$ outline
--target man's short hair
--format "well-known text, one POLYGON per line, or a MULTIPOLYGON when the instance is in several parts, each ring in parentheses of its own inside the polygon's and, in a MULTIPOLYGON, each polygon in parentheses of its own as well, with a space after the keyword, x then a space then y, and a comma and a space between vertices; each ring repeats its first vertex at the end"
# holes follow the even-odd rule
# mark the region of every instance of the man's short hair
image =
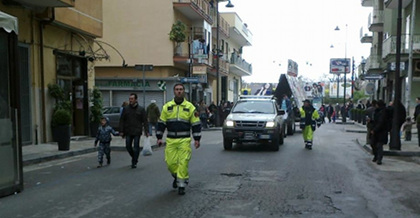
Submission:
POLYGON ((138 97, 136 93, 131 93, 130 96, 134 96, 137 101, 137 99, 138 97))
POLYGON ((372 106, 376 106, 377 105, 377 101, 376 100, 372 100, 371 104, 372 106))
POLYGON ((176 87, 178 86, 182 86, 182 87, 185 91, 185 86, 181 83, 176 83, 173 88, 175 90, 176 87))

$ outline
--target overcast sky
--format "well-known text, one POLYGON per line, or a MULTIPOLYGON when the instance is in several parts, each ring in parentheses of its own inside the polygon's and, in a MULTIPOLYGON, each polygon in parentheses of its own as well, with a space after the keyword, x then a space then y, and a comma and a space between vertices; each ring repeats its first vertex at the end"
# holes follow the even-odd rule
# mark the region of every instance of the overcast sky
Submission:
POLYGON ((347 44, 347 58, 354 57, 357 64, 361 61, 361 56, 368 57, 371 44, 360 44, 360 30, 362 26, 367 29, 368 16, 372 9, 371 7, 361 7, 361 0, 266 0, 262 1, 248 0, 231 0, 235 7, 231 9, 224 7, 226 3, 220 3, 220 12, 226 12, 235 11, 246 25, 253 35, 252 47, 244 48, 243 56, 247 62, 253 65, 253 76, 244 78, 245 81, 262 82, 277 82, 281 73, 286 73, 287 60, 291 59, 297 62, 299 66, 299 75, 315 80, 319 80, 323 74, 329 74, 329 58, 344 58, 347 44), (333 31, 338 25, 341 31, 333 31), (346 35, 346 23, 347 25, 347 38, 346 35), (334 48, 329 47, 333 44, 334 48))

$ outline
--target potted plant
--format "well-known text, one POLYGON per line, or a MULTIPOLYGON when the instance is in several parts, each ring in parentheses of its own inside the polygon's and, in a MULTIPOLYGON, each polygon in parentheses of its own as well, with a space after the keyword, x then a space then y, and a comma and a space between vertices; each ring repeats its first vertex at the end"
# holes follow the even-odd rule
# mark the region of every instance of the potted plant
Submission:
POLYGON ((187 27, 182 21, 178 20, 177 22, 173 24, 170 32, 169 35, 170 40, 176 43, 175 50, 175 55, 179 55, 182 53, 181 44, 181 43, 185 41, 187 36, 186 35, 186 31, 187 27))
POLYGON ((97 132, 100 121, 103 115, 102 112, 103 104, 102 95, 99 89, 95 87, 92 91, 91 96, 90 116, 90 132, 92 137, 95 137, 97 132))
POLYGON ((48 84, 48 92, 51 97, 55 98, 56 102, 53 110, 51 124, 53 139, 55 141, 58 143, 58 150, 69 150, 70 145, 71 129, 71 122, 72 118, 71 113, 71 102, 65 99, 65 94, 63 88, 56 84, 48 84))

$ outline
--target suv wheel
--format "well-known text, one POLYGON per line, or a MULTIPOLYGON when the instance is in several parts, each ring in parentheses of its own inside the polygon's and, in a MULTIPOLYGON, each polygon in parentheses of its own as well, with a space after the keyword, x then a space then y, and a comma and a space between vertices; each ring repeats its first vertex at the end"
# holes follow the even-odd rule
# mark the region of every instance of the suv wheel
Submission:
POLYGON ((293 121, 291 122, 289 122, 291 123, 287 125, 287 135, 293 135, 295 131, 296 125, 295 127, 295 122, 293 121))
POLYGON ((279 145, 283 145, 284 143, 284 136, 285 138, 284 130, 282 130, 281 132, 280 130, 279 139, 279 145))
POLYGON ((232 145, 233 141, 232 139, 224 139, 223 142, 225 151, 226 150, 230 150, 232 149, 232 145))

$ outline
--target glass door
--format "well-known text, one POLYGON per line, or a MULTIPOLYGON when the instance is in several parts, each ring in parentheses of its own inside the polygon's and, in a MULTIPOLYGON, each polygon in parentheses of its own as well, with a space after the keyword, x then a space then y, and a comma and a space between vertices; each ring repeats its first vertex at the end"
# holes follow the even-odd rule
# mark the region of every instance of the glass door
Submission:
POLYGON ((11 64, 9 53, 9 35, 0 29, 0 58, 0 78, 2 78, 0 81, 0 195, 11 193, 7 193, 13 191, 15 186, 19 185, 22 179, 20 172, 21 167, 20 165, 19 149, 17 141, 17 123, 18 111, 11 106, 11 98, 12 88, 16 85, 11 78, 11 69, 10 62, 11 64))

